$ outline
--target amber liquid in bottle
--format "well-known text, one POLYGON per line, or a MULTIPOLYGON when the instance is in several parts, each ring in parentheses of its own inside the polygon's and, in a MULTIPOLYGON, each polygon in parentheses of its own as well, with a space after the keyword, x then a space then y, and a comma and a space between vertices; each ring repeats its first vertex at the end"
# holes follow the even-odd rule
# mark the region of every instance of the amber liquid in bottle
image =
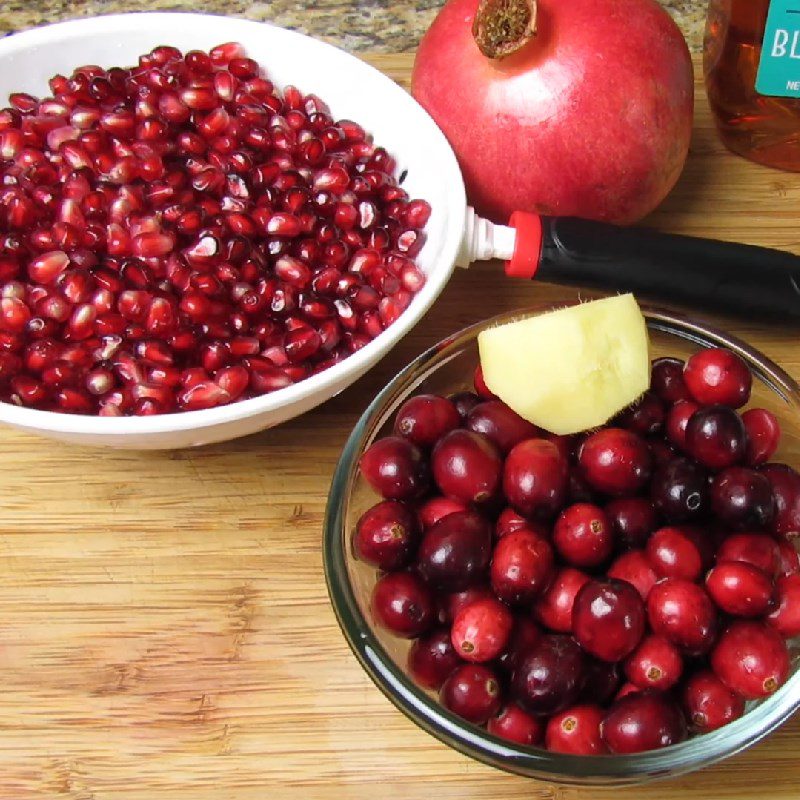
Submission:
POLYGON ((704 51, 704 65, 707 93, 722 141, 732 151, 759 163, 790 171, 800 171, 800 99, 760 95, 755 88, 770 0, 710 0, 707 20, 704 51))

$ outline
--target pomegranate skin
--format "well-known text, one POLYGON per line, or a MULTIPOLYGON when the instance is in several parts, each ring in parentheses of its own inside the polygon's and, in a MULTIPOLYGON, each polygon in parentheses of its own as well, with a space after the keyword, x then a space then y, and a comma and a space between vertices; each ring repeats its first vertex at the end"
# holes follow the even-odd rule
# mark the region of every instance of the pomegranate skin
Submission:
POLYGON ((675 23, 654 0, 538 0, 536 35, 515 53, 501 60, 490 60, 479 51, 471 31, 479 0, 449 0, 420 42, 412 75, 411 93, 433 117, 453 147, 463 173, 470 205, 493 221, 505 223, 516 209, 550 215, 575 216, 625 224, 640 220, 663 200, 678 179, 688 152, 693 116, 693 71, 687 45, 675 23))

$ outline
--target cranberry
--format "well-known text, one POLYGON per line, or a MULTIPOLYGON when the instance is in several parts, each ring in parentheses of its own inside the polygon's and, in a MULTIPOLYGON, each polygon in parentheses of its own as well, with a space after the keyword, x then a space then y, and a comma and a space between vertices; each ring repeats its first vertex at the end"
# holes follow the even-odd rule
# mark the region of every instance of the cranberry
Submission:
POLYGON ((579 694, 583 677, 584 657, 579 646, 569 637, 562 635, 545 635, 519 659, 512 676, 511 689, 517 701, 526 710, 535 715, 555 713, 573 703, 579 694))
POLYGON ((638 436, 630 431, 619 428, 606 428, 593 433, 583 442, 578 452, 578 462, 584 476, 590 485, 597 490, 612 495, 634 494, 642 488, 650 477, 652 463, 650 453, 645 442, 638 436))
POLYGON ((509 642, 505 651, 498 659, 497 663, 506 673, 512 673, 520 659, 524 655, 537 644, 542 634, 537 625, 526 616, 519 615, 515 617, 509 642))
POLYGON ((615 425, 628 429, 641 436, 648 436, 658 433, 664 424, 666 414, 663 401, 653 391, 648 391, 631 406, 619 415, 614 421, 615 425))
POLYGON ((440 615, 443 623, 451 624, 460 611, 465 607, 475 601, 481 599, 494 598, 495 596, 490 587, 486 585, 477 585, 461 591, 449 593, 440 599, 440 615))
POLYGON ((740 529, 764 528, 772 522, 775 510, 775 503, 770 482, 765 475, 745 467, 731 467, 716 475, 711 485, 711 507, 716 517, 724 523, 740 529))
POLYGON ((502 701, 500 684, 493 670, 482 664, 465 664, 456 668, 448 677, 442 685, 439 696, 440 702, 449 710, 470 722, 477 724, 484 724, 499 711, 502 701))
POLYGON ((740 561, 721 561, 707 574, 705 582, 706 589, 712 599, 723 612, 740 617, 759 617, 766 612, 770 604, 773 588, 771 579, 766 573, 751 564, 740 561))
POLYGON ((684 361, 676 358, 662 357, 653 361, 651 372, 651 387, 657 396, 667 403, 675 403, 681 400, 689 399, 689 392, 683 377, 684 361))
POLYGON ((629 695, 641 693, 643 690, 635 684, 625 681, 619 689, 614 697, 615 702, 629 695))
POLYGON ((778 572, 779 576, 796 574, 800 572, 800 557, 793 543, 794 539, 790 542, 785 539, 779 539, 777 543, 779 555, 779 567, 778 572))
POLYGON ((767 616, 766 621, 786 639, 800 635, 800 574, 779 576, 775 585, 775 607, 767 616))
POLYGON ((658 579, 649 559, 644 550, 632 550, 620 555, 612 564, 607 571, 608 577, 628 582, 636 588, 643 600, 647 599, 650 591, 658 579))
POLYGON ((641 640, 645 627, 645 608, 641 597, 633 585, 616 579, 593 580, 584 585, 576 595, 573 607, 573 632, 577 641, 585 651, 602 660, 612 662, 619 661, 631 653, 641 640))
POLYGON ((613 540, 610 522, 601 508, 587 503, 578 503, 565 509, 557 519, 553 533, 553 544, 560 555, 569 565, 586 568, 597 567, 609 558, 613 549, 613 540))
POLYGON ((479 397, 486 399, 493 399, 496 397, 487 386, 484 379, 482 367, 479 364, 475 369, 473 377, 473 382, 475 391, 479 397))
POLYGON ((750 396, 752 377, 747 365, 738 355, 724 348, 707 348, 692 355, 685 366, 684 379, 692 398, 703 405, 713 405, 718 404, 738 408, 746 404, 750 396))
POLYGON ((511 633, 513 621, 512 614, 504 604, 494 598, 477 599, 463 607, 454 618, 451 633, 451 641, 458 655, 470 662, 484 662, 493 660, 501 654, 507 646, 511 633))
POLYGON ((573 706, 553 716, 548 720, 545 736, 545 746, 549 751, 576 755, 600 755, 609 752, 601 735, 601 725, 605 713, 599 706, 586 704, 573 706))
POLYGON ((691 418, 701 407, 697 404, 690 400, 682 400, 675 403, 669 410, 667 414, 665 427, 668 440, 677 448, 681 450, 686 450, 686 434, 688 423, 691 418))
POLYGON ((452 499, 440 496, 435 496, 425 501, 417 510, 417 514, 421 527, 426 530, 431 527, 442 518, 452 513, 467 511, 469 506, 462 501, 452 499))
POLYGON ((431 447, 443 436, 460 425, 461 420, 457 409, 451 401, 443 397, 427 394, 412 397, 403 403, 396 415, 394 425, 395 433, 405 437, 420 447, 431 447))
POLYGON ((786 681, 790 666, 789 655, 785 642, 777 631, 762 622, 750 621, 735 621, 721 635, 710 657, 711 667, 723 683, 730 689, 748 700, 763 698, 775 692, 786 681))
POLYGON ((716 470, 739 464, 745 456, 747 437, 742 418, 733 410, 724 406, 710 406, 698 410, 689 418, 685 432, 685 448, 690 455, 705 466, 716 470))
POLYGON ((563 633, 569 633, 572 629, 572 613, 575 597, 583 586, 590 581, 589 576, 579 570, 568 567, 564 567, 556 573, 550 585, 538 599, 534 605, 534 615, 541 624, 553 631, 563 633))
POLYGON ((708 488, 707 475, 704 469, 688 459, 679 457, 657 468, 653 476, 650 488, 650 497, 656 510, 671 522, 681 522, 701 516, 708 506, 708 488))
POLYGON ((470 503, 483 503, 495 496, 499 486, 502 463, 501 457, 494 445, 483 435, 459 429, 449 432, 438 441, 432 452, 431 465, 434 479, 441 492, 447 496, 470 503))
POLYGON ((507 453, 517 444, 524 440, 537 437, 538 429, 533 425, 518 415, 504 403, 498 400, 491 400, 478 405, 470 411, 465 420, 465 426, 468 430, 485 435, 503 454, 507 453))
POLYGON ((658 524, 656 512, 652 504, 648 499, 640 497, 616 498, 607 504, 604 509, 610 523, 616 539, 626 547, 642 547, 658 524))
POLYGON ((510 702, 501 709, 498 714, 488 720, 487 729, 489 733, 510 741, 527 746, 535 746, 541 742, 543 735, 543 725, 540 720, 528 713, 515 703, 510 702))
POLYGON ((741 418, 745 428, 747 441, 746 452, 746 463, 751 466, 757 466, 768 462, 777 450, 780 441, 781 433, 780 425, 776 416, 768 410, 763 408, 753 408, 744 412, 741 418))
POLYGON ((650 635, 644 638, 630 656, 625 660, 624 671, 629 681, 642 689, 652 689, 662 691, 666 691, 676 684, 680 678, 683 668, 683 660, 679 651, 674 645, 662 636, 650 635))
POLYGON ((477 513, 469 511, 453 513, 440 520, 426 532, 418 549, 417 558, 419 572, 430 585, 441 590, 453 592, 462 590, 479 582, 485 575, 491 555, 491 531, 487 522, 477 513))
POLYGON ((620 686, 620 673, 618 664, 599 660, 591 657, 587 657, 584 672, 584 684, 580 696, 581 701, 603 704, 608 703, 616 694, 620 686))
POLYGON ((567 502, 571 504, 578 503, 596 503, 598 499, 598 493, 592 488, 581 474, 576 470, 571 470, 569 478, 569 482, 567 494, 567 502))
POLYGON ((408 572, 394 572, 386 574, 379 578, 373 589, 371 603, 372 611, 378 623, 396 635, 409 638, 417 637, 429 629, 435 620, 433 596, 425 584, 415 574, 408 572))
POLYGON ((744 712, 744 699, 728 688, 711 670, 702 670, 691 676, 683 688, 682 703, 684 712, 693 729, 700 733, 707 733, 717 729, 741 717, 744 712))
POLYGON ((527 529, 519 529, 508 534, 498 541, 494 548, 490 570, 490 578, 493 589, 500 599, 511 604, 528 604, 545 590, 552 579, 554 558, 551 546, 545 538, 527 529))
POLYGON ((760 470, 761 474, 767 477, 772 488, 775 508, 774 517, 770 526, 770 530, 777 535, 790 539, 800 536, 800 475, 790 466, 783 464, 766 464, 760 470))
POLYGON ((448 399, 454 404, 462 420, 465 420, 471 410, 482 402, 481 398, 473 392, 460 392, 450 396, 448 399))
POLYGON ((463 663, 453 647, 448 629, 440 628, 432 631, 415 640, 408 653, 408 666, 409 672, 416 682, 424 688, 438 690, 444 681, 453 671, 458 666, 463 663))
POLYGON ((531 439, 516 445, 507 456, 503 470, 503 490, 510 504, 524 516, 552 516, 562 507, 567 490, 569 469, 568 463, 556 445, 544 439, 531 439))
POLYGON ((511 507, 506 507, 498 516, 495 526, 495 538, 499 539, 515 530, 523 528, 528 528, 532 525, 531 521, 521 515, 511 507))
POLYGON ((694 581, 699 578, 703 570, 703 564, 701 554, 696 544, 680 527, 664 527, 654 533, 647 543, 646 552, 649 560, 658 578, 673 577, 694 581))
POLYGON ((602 738, 612 753, 621 754, 642 752, 667 747, 681 742, 687 738, 686 722, 680 709, 664 695, 651 691, 644 691, 630 694, 616 701, 608 711, 601 725, 602 738))
POLYGON ((751 533, 739 533, 730 536, 723 540, 717 552, 716 558, 718 562, 731 561, 739 561, 749 563, 761 570, 769 576, 773 577, 777 575, 780 567, 780 555, 776 541, 767 535, 751 533))
POLYGON ((353 545, 356 556, 360 559, 383 570, 394 570, 406 565, 410 559, 417 542, 418 534, 417 520, 412 512, 403 503, 396 501, 384 501, 367 510, 358 521, 353 539, 353 545))
POLYGON ((647 613, 652 632, 666 638, 681 649, 684 653, 691 656, 704 654, 712 647, 716 630, 716 614, 713 603, 707 593, 699 586, 686 580, 677 578, 668 578, 660 581, 653 586, 647 598, 647 613))
POLYGON ((651 453, 654 469, 668 462, 676 457, 677 453, 674 446, 664 439, 653 438, 647 440, 648 447, 651 453))
POLYGON ((422 494, 427 489, 429 481, 428 466, 420 450, 408 440, 393 435, 375 441, 362 455, 359 463, 362 474, 375 491, 386 499, 401 500, 412 499, 422 494))

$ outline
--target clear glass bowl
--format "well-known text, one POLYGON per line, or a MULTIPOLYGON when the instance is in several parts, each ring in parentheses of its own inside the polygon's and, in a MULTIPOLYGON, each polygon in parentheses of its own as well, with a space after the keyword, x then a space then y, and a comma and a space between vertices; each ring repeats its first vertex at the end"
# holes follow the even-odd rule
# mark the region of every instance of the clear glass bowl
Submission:
MULTIPOLYGON (((497 768, 526 776, 563 783, 591 785, 624 785, 683 774, 721 760, 752 745, 787 719, 800 706, 800 679, 797 652, 793 653, 792 675, 783 687, 768 699, 751 705, 744 717, 719 730, 658 751, 628 756, 579 757, 550 753, 542 749, 514 745, 460 719, 439 704, 434 694, 417 687, 407 673, 406 658, 410 643, 376 626, 368 602, 377 571, 353 557, 350 541, 357 518, 378 499, 357 471, 359 456, 375 439, 389 430, 395 410, 412 394, 423 392, 446 394, 470 388, 472 373, 478 361, 476 335, 487 327, 548 309, 539 307, 490 319, 455 334, 419 356, 378 395, 356 425, 344 449, 333 478, 326 513, 324 535, 325 572, 332 604, 343 632, 358 660, 382 692, 405 714, 425 730, 461 752, 497 768)), ((671 355, 686 358, 701 347, 724 346, 740 354, 755 375, 752 404, 770 408, 781 421, 783 432, 782 446, 774 460, 800 464, 800 386, 771 360, 739 340, 703 323, 655 308, 645 308, 653 357, 671 355)))

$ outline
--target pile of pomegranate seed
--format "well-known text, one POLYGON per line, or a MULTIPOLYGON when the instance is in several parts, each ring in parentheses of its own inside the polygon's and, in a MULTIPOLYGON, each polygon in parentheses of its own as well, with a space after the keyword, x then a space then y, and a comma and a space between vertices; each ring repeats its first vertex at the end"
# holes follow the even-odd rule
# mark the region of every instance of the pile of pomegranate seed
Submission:
POLYGON ((786 464, 768 463, 778 448, 780 431, 776 417, 763 407, 737 412, 749 401, 752 378, 743 360, 726 349, 707 349, 687 361, 664 357, 653 362, 650 391, 603 429, 570 437, 552 435, 526 422, 488 391, 477 368, 473 391, 450 396, 418 395, 407 400, 396 413, 393 434, 377 440, 361 455, 360 473, 383 500, 362 515, 352 536, 355 556, 380 570, 370 605, 376 622, 397 635, 414 640, 408 655, 408 670, 421 687, 439 692, 440 702, 456 714, 514 742, 572 754, 632 753, 664 747, 721 727, 744 714, 745 702, 770 696, 786 681, 791 666, 786 640, 800 634, 800 562, 794 544, 800 533, 800 474, 786 464))
POLYGON ((50 79, 51 98, 12 93, 9 107, 0 111, 0 399, 35 408, 104 416, 143 415, 209 408, 280 389, 334 365, 369 342, 399 317, 425 280, 415 261, 431 209, 424 200, 411 200, 394 178, 395 162, 355 121, 333 120, 324 101, 290 86, 279 92, 238 44, 223 44, 206 53, 159 46, 129 69, 85 66, 50 79))

